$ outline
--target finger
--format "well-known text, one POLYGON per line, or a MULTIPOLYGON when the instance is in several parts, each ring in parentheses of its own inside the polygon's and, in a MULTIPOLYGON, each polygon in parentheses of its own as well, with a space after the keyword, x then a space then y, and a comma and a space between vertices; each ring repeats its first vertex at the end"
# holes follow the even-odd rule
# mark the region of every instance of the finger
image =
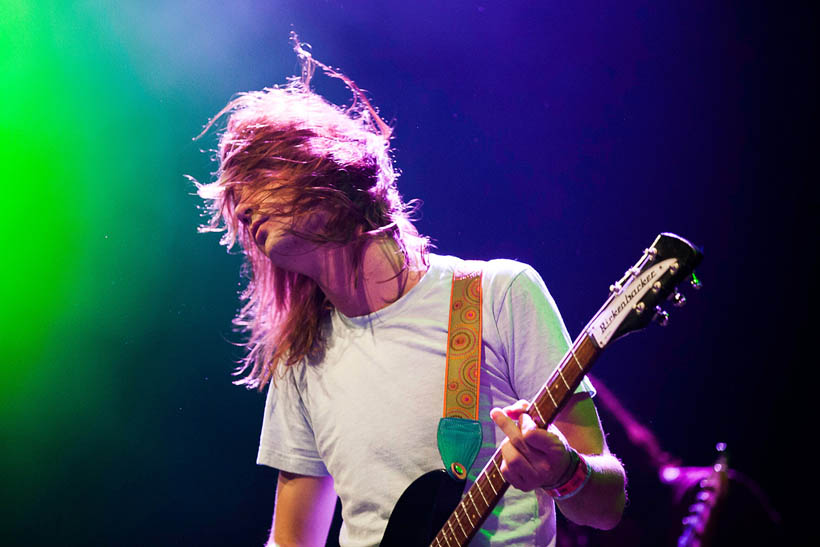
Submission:
POLYGON ((523 439, 522 434, 517 422, 512 420, 505 412, 496 408, 491 411, 490 416, 496 424, 507 437, 509 442, 520 452, 525 456, 528 454, 529 448, 523 439))
POLYGON ((533 489, 533 485, 538 483, 532 479, 538 475, 536 471, 526 458, 509 442, 503 442, 501 448, 502 456, 503 460, 500 469, 502 476, 506 480, 512 485, 520 490, 527 491, 533 489))
POLYGON ((539 484, 553 484, 568 471, 572 461, 568 446, 565 442, 562 435, 540 429, 533 431, 529 431, 523 434, 523 438, 529 449, 528 460, 539 475, 539 484))
POLYGON ((527 400, 523 399, 520 399, 511 405, 509 405, 509 408, 520 408, 524 409, 528 408, 530 404, 527 400))
POLYGON ((526 413, 522 413, 518 419, 517 424, 522 434, 533 430, 537 430, 538 428, 536 424, 530 415, 526 413))
POLYGON ((513 420, 518 420, 519 416, 526 412, 529 407, 530 403, 525 400, 520 400, 515 403, 502 409, 505 413, 509 417, 513 420))
POLYGON ((569 445, 561 435, 556 435, 551 431, 540 429, 528 430, 522 432, 522 437, 530 449, 543 452, 565 451, 569 449, 569 445))
POLYGON ((506 412, 498 408, 493 408, 490 413, 490 416, 493 421, 510 440, 521 438, 521 432, 518 427, 516 422, 507 415, 506 412))
POLYGON ((551 425, 546 429, 538 427, 532 419, 532 417, 528 416, 529 419, 523 419, 518 423, 524 437, 528 437, 531 431, 538 431, 549 434, 546 436, 541 435, 537 436, 540 439, 555 439, 560 444, 568 448, 568 443, 562 433, 553 425, 551 425))
POLYGON ((527 457, 532 461, 533 452, 543 452, 552 448, 551 437, 547 434, 547 430, 538 427, 533 418, 528 414, 524 414, 519 419, 518 424, 526 449, 519 449, 527 454, 527 457))

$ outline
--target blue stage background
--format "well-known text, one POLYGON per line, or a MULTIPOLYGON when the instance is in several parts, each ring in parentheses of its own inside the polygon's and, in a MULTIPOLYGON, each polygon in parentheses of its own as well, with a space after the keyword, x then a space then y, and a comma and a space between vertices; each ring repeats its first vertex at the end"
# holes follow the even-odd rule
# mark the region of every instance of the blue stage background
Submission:
MULTIPOLYGON (((14 54, 7 63, 18 84, 3 101, 9 113, 22 96, 48 96, 49 112, 72 113, 61 125, 61 141, 37 138, 40 119, 8 116, 10 141, 24 128, 34 136, 24 144, 32 156, 8 155, 16 176, 7 180, 10 242, 40 217, 29 189, 48 183, 68 195, 53 206, 64 216, 51 233, 4 259, 7 271, 65 252, 46 266, 55 279, 21 277, 5 287, 15 303, 7 315, 2 422, 3 544, 10 545, 263 545, 274 504, 275 472, 254 465, 264 396, 231 385, 232 364, 242 355, 230 323, 237 304, 240 258, 217 247, 218 235, 197 235, 199 201, 183 174, 210 180, 215 133, 191 140, 235 93, 281 83, 299 70, 287 36, 296 30, 318 58, 354 78, 393 127, 401 193, 424 201, 418 227, 433 238, 438 252, 480 259, 511 258, 532 264, 545 279, 574 337, 603 301, 610 286, 662 230, 676 232, 703 247, 705 259, 699 273, 704 285, 662 330, 656 327, 618 343, 596 364, 596 375, 687 465, 710 466, 716 442, 728 443, 731 466, 756 480, 789 525, 790 486, 782 478, 796 444, 788 429, 797 411, 784 407, 788 387, 798 386, 794 329, 807 305, 792 299, 795 278, 810 282, 812 267, 792 273, 803 256, 801 210, 818 204, 801 193, 809 182, 804 134, 816 113, 815 63, 803 16, 766 13, 759 3, 556 2, 190 1, 81 3, 11 2, 3 29, 14 54), (26 301, 38 294, 59 312, 31 316, 26 301), (54 142, 71 162, 47 152, 54 142)), ((654 530, 673 530, 678 523, 652 520, 649 475, 628 459, 624 463, 633 479, 627 516, 654 530)), ((349 102, 349 92, 337 81, 317 76, 315 88, 339 104, 349 102)), ((747 517, 729 513, 722 526, 743 538, 760 539, 747 517)), ((609 416, 602 415, 614 453, 631 451, 609 416)))

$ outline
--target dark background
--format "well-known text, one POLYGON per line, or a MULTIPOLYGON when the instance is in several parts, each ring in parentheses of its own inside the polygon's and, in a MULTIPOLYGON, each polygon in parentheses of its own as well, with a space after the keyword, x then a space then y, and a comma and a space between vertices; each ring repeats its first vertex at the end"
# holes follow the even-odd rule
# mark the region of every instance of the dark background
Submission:
MULTIPOLYGON (((1 539, 8 545, 263 545, 273 509, 276 472, 254 465, 264 397, 231 385, 232 364, 243 354, 229 323, 237 305, 240 257, 225 255, 215 235, 196 235, 200 204, 182 174, 210 181, 213 133, 194 143, 191 139, 234 93, 280 83, 299 69, 286 37, 295 29, 319 59, 341 69, 362 87, 392 126, 402 195, 423 200, 419 230, 433 238, 440 253, 480 259, 506 257, 532 264, 543 275, 574 337, 603 302, 608 288, 662 230, 676 232, 702 247, 705 257, 699 273, 704 285, 662 330, 654 326, 611 347, 596 365, 596 374, 684 465, 707 466, 715 460, 715 443, 727 442, 731 466, 755 481, 784 520, 781 528, 772 528, 746 485, 732 484, 737 510, 727 511, 720 527, 734 539, 753 543, 777 537, 795 524, 791 506, 807 430, 793 401, 812 389, 797 376, 798 330, 810 304, 796 287, 814 280, 813 246, 808 242, 817 202, 810 190, 816 109, 814 22, 805 12, 775 13, 754 2, 623 2, 235 2, 125 3, 116 16, 92 2, 70 10, 138 47, 124 50, 122 63, 141 62, 141 79, 130 85, 152 101, 120 103, 105 85, 88 91, 129 119, 122 157, 140 157, 127 171, 146 178, 144 188, 95 217, 105 230, 128 218, 130 236, 121 245, 162 258, 153 267, 151 290, 137 296, 110 287, 143 275, 138 264, 124 274, 114 261, 95 270, 98 303, 144 319, 113 330, 101 319, 64 319, 48 329, 59 329, 61 344, 29 363, 9 362, 8 367, 56 367, 66 376, 43 373, 30 394, 7 400, 3 424, 1 539), (163 161, 156 165, 141 147, 163 142, 163 161), (160 222, 143 212, 155 206, 171 215, 160 222), (58 408, 49 406, 54 394, 71 391, 58 408), (61 428, 45 428, 59 413, 61 428)), ((663 511, 654 477, 609 415, 601 412, 611 449, 623 458, 631 480, 626 519, 640 530, 632 540, 646 545, 678 524, 663 511)), ((338 103, 349 102, 349 93, 336 81, 317 77, 316 89, 338 103)), ((109 41, 92 42, 76 70, 90 71, 99 58, 109 41)), ((69 11, 48 4, 36 13, 58 29, 69 11)), ((101 147, 124 131, 119 119, 94 137, 101 147)))

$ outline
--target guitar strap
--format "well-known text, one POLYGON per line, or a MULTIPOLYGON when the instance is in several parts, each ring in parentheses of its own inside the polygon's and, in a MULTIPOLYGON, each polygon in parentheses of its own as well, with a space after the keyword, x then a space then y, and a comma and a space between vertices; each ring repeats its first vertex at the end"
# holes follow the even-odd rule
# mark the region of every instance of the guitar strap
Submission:
POLYGON ((445 376, 443 416, 439 422, 437 434, 438 448, 445 468, 452 477, 465 480, 482 444, 482 428, 478 420, 482 335, 482 273, 479 263, 468 263, 463 270, 454 272, 451 291, 445 376))

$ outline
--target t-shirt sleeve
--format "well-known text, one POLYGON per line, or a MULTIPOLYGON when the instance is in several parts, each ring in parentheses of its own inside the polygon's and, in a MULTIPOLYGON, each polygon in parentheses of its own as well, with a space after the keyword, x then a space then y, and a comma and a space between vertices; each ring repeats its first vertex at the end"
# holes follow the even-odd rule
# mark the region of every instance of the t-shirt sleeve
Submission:
POLYGON ((269 385, 258 454, 257 463, 293 473, 314 476, 325 476, 329 474, 318 453, 312 426, 296 383, 296 374, 294 370, 289 370, 277 382, 274 387, 273 382, 269 385))
MULTIPOLYGON (((511 383, 519 398, 530 400, 545 382, 566 353, 571 343, 569 335, 556 305, 539 274, 531 267, 525 266, 512 280, 503 298, 497 321, 499 332, 506 351, 511 383)), ((585 378, 575 392, 585 392, 594 397, 595 391, 589 379, 585 378)))

